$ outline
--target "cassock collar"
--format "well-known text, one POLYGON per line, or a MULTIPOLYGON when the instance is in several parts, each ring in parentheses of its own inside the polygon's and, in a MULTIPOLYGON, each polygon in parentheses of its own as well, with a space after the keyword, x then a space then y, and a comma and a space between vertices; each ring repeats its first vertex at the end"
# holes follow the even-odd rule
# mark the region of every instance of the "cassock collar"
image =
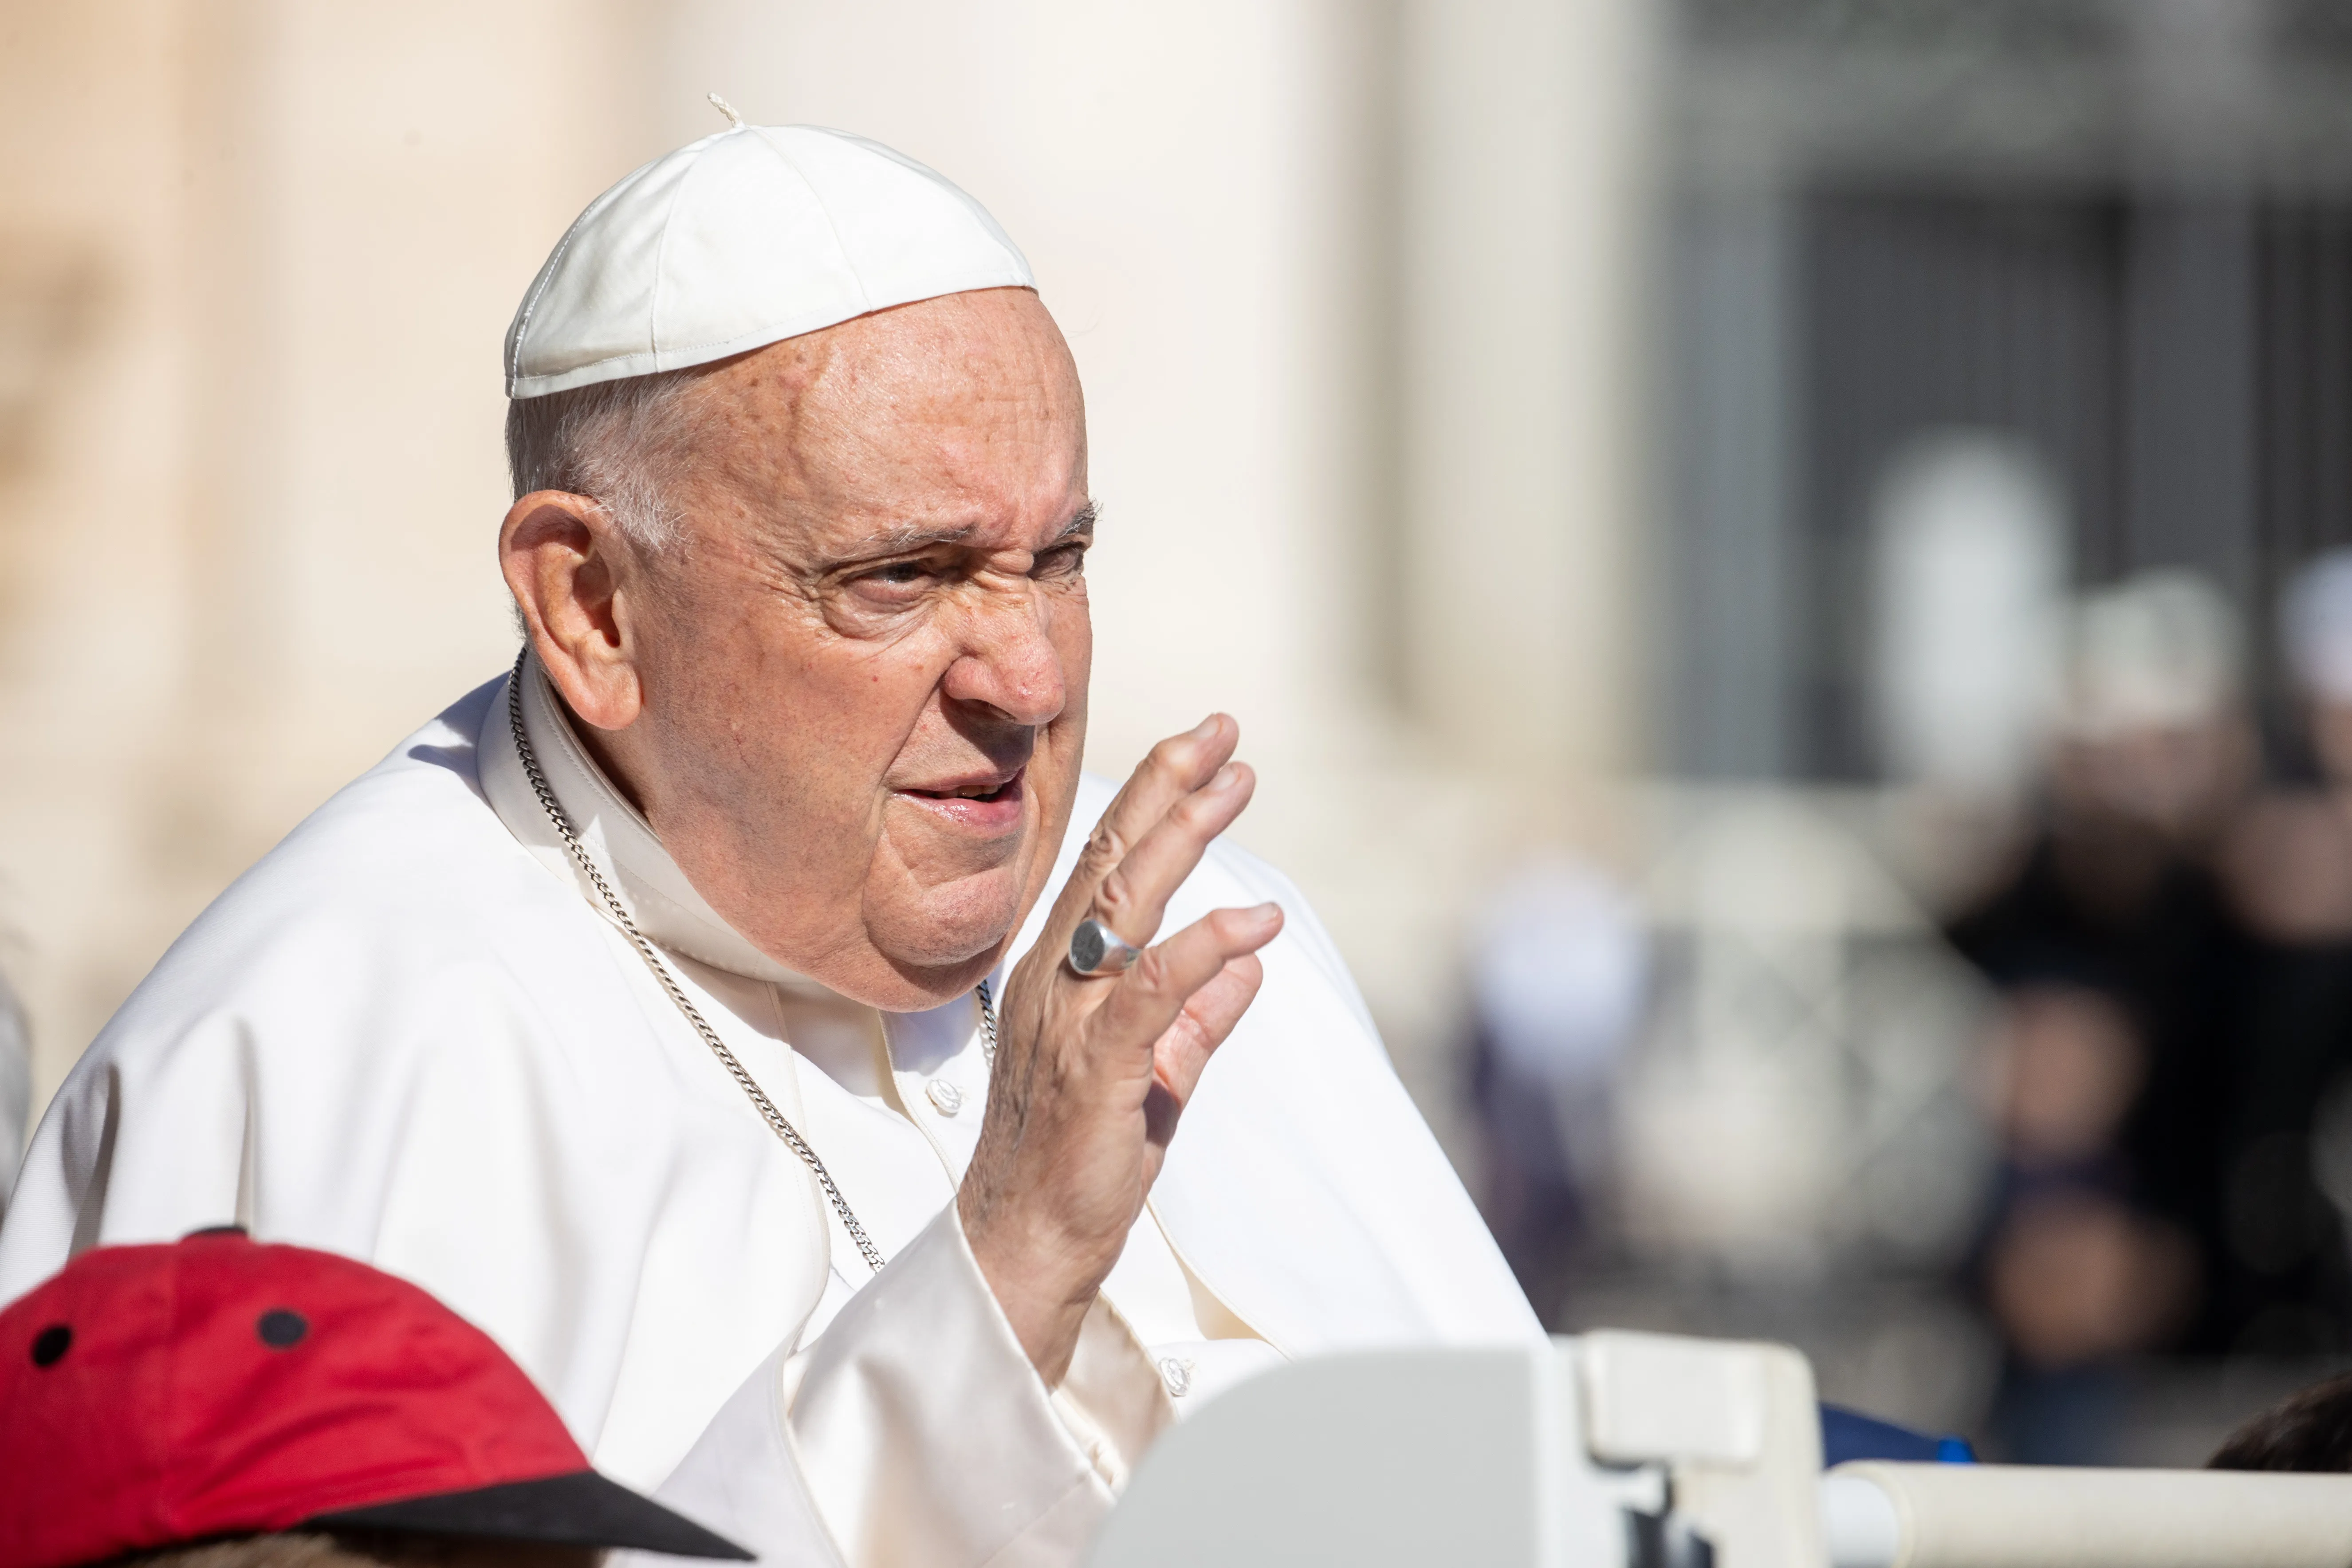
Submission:
MULTIPOLYGON (((729 925, 696 890, 642 815, 623 796, 587 753, 533 651, 526 656, 522 669, 523 722, 530 742, 558 805, 639 930, 654 943, 707 965, 760 981, 816 990, 818 984, 771 959, 729 925)), ((530 783, 510 732, 507 690, 502 684, 488 707, 477 743, 485 797, 511 833, 556 874, 575 883, 591 906, 605 913, 604 899, 575 865, 530 783)))

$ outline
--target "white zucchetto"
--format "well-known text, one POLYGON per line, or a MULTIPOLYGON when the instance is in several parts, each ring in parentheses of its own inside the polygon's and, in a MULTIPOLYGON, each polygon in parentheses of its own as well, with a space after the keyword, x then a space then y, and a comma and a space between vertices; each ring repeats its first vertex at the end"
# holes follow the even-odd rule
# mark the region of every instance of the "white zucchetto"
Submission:
POLYGON ((973 289, 1035 286, 1027 260, 982 205, 932 170, 866 138, 811 126, 758 127, 738 124, 646 163, 602 194, 574 222, 530 287, 507 337, 505 365, 509 397, 530 398, 589 384, 709 363, 897 305, 973 289))
POLYGON ((2287 664, 2307 694, 2334 704, 2352 703, 2352 549, 2338 546, 2315 558, 2295 573, 2283 603, 2280 622, 2287 664))

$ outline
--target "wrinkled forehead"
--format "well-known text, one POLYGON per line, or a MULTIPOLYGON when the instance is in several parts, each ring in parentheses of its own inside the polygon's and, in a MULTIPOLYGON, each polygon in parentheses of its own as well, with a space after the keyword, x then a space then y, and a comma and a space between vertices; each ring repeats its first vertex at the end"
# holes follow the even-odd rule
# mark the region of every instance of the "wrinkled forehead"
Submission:
POLYGON ((734 503, 781 526, 839 535, 880 523, 894 527, 960 518, 979 524, 1058 526, 1085 497, 1086 444, 1083 397, 1069 351, 1041 302, 1028 289, 995 289, 919 302, 769 346, 718 367, 697 386, 688 472, 703 484, 721 484, 734 503))

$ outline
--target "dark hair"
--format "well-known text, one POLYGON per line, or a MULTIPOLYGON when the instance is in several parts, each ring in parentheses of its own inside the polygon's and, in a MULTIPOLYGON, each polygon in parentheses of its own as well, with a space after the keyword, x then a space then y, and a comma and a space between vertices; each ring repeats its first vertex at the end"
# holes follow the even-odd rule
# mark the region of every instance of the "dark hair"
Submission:
POLYGON ((2219 1469, 2321 1472, 2352 1472, 2352 1373, 2345 1373, 2308 1387, 2239 1426, 2208 1461, 2208 1468, 2219 1469))

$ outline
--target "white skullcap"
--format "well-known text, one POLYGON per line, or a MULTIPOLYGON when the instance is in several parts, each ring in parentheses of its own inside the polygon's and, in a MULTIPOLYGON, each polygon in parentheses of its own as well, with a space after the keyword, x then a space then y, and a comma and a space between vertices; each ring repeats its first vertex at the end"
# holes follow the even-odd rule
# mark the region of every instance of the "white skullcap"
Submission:
POLYGON ((2084 595, 2073 614, 2068 726, 2087 739, 2201 723, 2223 714, 2238 698, 2242 661, 2242 637, 2236 613, 2219 589, 2201 575, 2175 568, 2144 572, 2121 584, 2084 595))
POLYGON ((592 203, 565 235, 527 292, 508 335, 505 358, 508 395, 525 399, 603 382, 706 363, 896 305, 979 289, 1035 286, 1024 257, 980 204, 933 171, 871 140, 816 127, 756 127, 740 124, 668 153, 632 173, 592 203))
POLYGON ((2352 702, 2352 549, 2338 548, 2324 553, 2297 573, 2287 592, 2281 618, 2285 654, 2294 674, 2310 695, 2333 703, 2352 702))

